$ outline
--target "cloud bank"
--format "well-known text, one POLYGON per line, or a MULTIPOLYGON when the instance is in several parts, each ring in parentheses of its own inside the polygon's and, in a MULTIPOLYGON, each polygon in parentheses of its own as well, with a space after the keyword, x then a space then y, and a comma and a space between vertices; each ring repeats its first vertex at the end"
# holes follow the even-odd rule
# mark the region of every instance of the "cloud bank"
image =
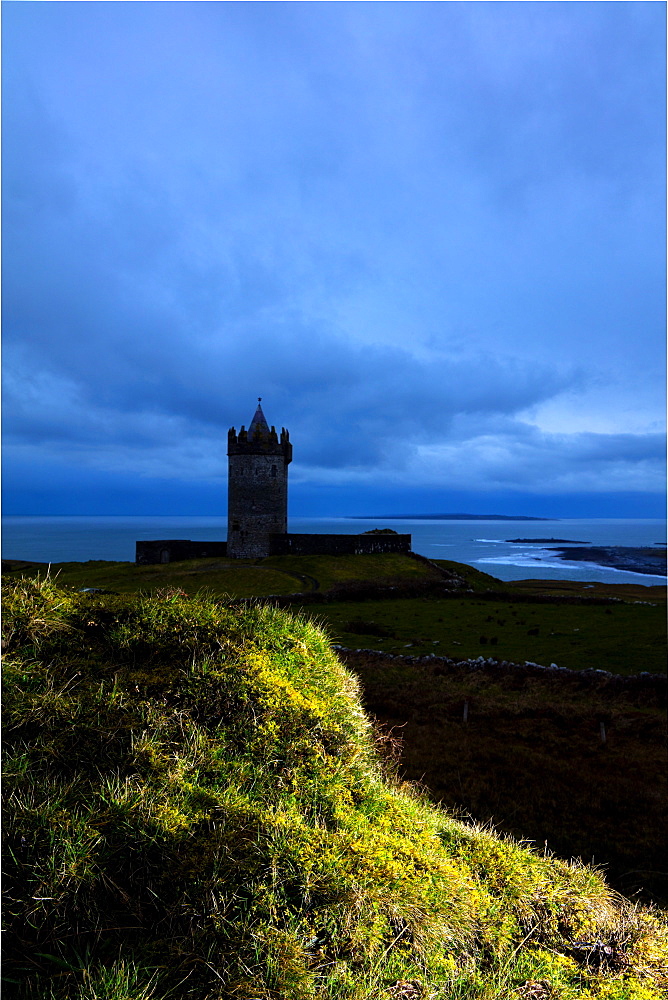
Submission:
POLYGON ((52 469, 71 470, 73 504, 79 475, 102 504, 112 482, 136 482, 143 513, 153 481, 157 498, 168 482, 223 489, 227 427, 249 422, 259 394, 270 422, 289 427, 295 446, 294 482, 305 496, 326 486, 347 508, 372 487, 378 500, 410 481, 419 497, 449 490, 547 495, 661 494, 664 485, 663 132, 663 8, 658 4, 159 3, 149 4, 5 5, 3 276, 5 476, 15 506, 31 491, 47 506, 52 469))

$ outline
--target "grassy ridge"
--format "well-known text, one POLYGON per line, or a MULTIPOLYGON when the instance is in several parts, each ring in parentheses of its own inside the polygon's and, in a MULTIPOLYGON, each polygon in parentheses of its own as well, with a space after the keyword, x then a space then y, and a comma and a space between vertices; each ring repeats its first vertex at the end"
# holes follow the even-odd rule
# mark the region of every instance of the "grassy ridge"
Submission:
POLYGON ((668 952, 667 929, 656 913, 621 901, 594 870, 537 853, 443 812, 397 780, 379 753, 378 739, 361 707, 356 684, 312 621, 269 608, 166 593, 156 597, 85 597, 44 582, 11 585, 5 600, 5 853, 6 985, 16 996, 74 1000, 161 1000, 169 995, 209 1000, 426 997, 518 998, 534 996, 615 1000, 657 1000, 662 995, 668 952))

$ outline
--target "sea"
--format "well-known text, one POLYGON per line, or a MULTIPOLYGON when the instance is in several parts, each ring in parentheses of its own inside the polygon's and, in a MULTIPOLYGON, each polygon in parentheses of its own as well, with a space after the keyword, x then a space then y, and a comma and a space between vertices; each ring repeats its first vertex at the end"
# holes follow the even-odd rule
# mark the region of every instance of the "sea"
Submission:
MULTIPOLYGON (((533 579, 564 579, 587 582, 633 583, 650 586, 667 582, 665 577, 617 570, 592 563, 561 560, 541 539, 549 538, 602 546, 653 546, 666 544, 666 519, 567 519, 536 521, 463 520, 453 521, 412 519, 303 518, 290 518, 289 531, 297 533, 357 533, 375 528, 391 528, 397 532, 412 534, 412 550, 429 558, 447 559, 469 564, 502 580, 533 579)), ((150 517, 104 516, 71 516, 45 517, 9 516, 2 519, 2 558, 51 563, 96 560, 134 561, 136 540, 158 539, 226 540, 227 521, 225 517, 162 516, 150 517)))

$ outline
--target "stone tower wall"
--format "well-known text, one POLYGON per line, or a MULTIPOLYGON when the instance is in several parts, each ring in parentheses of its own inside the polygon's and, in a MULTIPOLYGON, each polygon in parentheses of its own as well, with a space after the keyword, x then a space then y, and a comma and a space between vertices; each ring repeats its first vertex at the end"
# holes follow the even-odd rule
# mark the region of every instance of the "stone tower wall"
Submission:
POLYGON ((164 564, 178 561, 211 557, 224 557, 227 552, 226 542, 175 539, 167 540, 140 540, 136 542, 136 564, 140 565, 157 564, 164 564))
POLYGON ((237 435, 233 428, 228 437, 228 522, 227 555, 234 558, 255 558, 269 556, 271 549, 271 535, 287 533, 288 466, 292 451, 287 432, 283 431, 279 440, 273 428, 269 434, 250 440, 243 428, 237 435))

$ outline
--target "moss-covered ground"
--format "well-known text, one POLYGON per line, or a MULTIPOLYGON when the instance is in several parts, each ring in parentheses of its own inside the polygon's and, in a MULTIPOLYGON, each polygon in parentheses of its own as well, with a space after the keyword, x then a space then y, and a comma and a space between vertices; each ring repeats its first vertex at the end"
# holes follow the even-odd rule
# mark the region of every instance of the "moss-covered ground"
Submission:
POLYGON ((10 583, 4 606, 5 991, 24 1000, 166 1000, 167 996, 203 1000, 282 1000, 416 998, 659 1000, 666 992, 668 929, 660 912, 622 900, 595 870, 578 862, 569 863, 453 817, 397 778, 380 739, 362 709, 356 680, 335 655, 325 634, 306 618, 258 604, 238 604, 166 591, 156 596, 89 596, 28 580, 10 583))

